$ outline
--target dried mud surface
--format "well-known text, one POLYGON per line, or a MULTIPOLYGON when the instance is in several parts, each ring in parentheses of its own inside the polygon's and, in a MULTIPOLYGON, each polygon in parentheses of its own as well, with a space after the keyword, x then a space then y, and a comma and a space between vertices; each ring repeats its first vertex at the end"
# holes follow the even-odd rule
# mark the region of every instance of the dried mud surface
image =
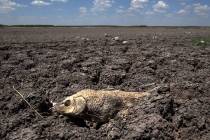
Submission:
POLYGON ((191 139, 210 140, 210 46, 202 47, 192 45, 192 37, 204 37, 210 35, 210 28, 0 28, 0 138, 7 140, 27 140, 50 139, 132 139, 180 139, 182 140, 191 139), (98 128, 88 127, 83 120, 75 118, 69 118, 60 116, 56 114, 48 113, 49 101, 60 101, 66 96, 71 95, 80 90, 85 88, 102 89, 110 88, 128 91, 143 91, 151 89, 160 84, 161 88, 150 96, 139 101, 134 107, 130 108, 128 116, 124 119, 115 117, 98 128), (12 86, 15 86, 24 96, 45 118, 40 119, 19 97, 15 96, 12 86), (112 41, 113 36, 119 36, 122 41, 112 41), (122 44, 123 39, 129 41, 129 44, 122 44), (103 34, 107 33, 111 36, 105 37, 103 34), (89 40, 83 39, 88 37, 89 40))

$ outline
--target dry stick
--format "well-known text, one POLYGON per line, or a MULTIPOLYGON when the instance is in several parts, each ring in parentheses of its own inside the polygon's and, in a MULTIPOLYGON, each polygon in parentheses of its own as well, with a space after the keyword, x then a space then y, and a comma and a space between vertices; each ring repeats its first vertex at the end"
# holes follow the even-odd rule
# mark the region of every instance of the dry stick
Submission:
MULTIPOLYGON (((145 92, 149 92, 149 93, 157 90, 162 86, 156 86, 155 88, 148 90, 145 92)), ((163 85, 165 78, 161 81, 161 84, 159 85, 163 85)), ((156 83, 152 83, 150 84, 146 84, 149 85, 154 85, 156 83)))
POLYGON ((150 84, 145 84, 140 87, 144 87, 143 88, 150 86, 157 84, 155 83, 148 83, 150 84))
POLYGON ((32 110, 34 110, 35 113, 41 118, 43 118, 43 116, 39 113, 37 111, 34 107, 30 105, 30 104, 23 96, 17 89, 15 89, 14 85, 13 88, 18 94, 27 104, 32 110))
POLYGON ((159 89, 161 87, 159 86, 158 86, 154 88, 146 91, 146 92, 150 93, 159 89))

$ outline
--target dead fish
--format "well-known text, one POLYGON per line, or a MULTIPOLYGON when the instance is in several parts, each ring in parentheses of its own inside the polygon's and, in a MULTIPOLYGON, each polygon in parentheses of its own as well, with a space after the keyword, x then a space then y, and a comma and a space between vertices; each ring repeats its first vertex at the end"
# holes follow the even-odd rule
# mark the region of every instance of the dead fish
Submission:
POLYGON ((86 120, 97 122, 104 122, 108 120, 113 117, 116 113, 125 108, 131 106, 134 101, 140 98, 151 95, 147 92, 128 92, 117 90, 100 90, 84 89, 71 96, 65 98, 62 102, 58 103, 53 107, 55 111, 64 115, 73 116, 77 116, 86 120))

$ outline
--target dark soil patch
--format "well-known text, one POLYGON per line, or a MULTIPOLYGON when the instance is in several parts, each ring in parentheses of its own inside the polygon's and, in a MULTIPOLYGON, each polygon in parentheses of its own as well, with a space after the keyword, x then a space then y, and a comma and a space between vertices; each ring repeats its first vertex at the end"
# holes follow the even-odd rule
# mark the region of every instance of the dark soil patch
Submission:
POLYGON ((205 140, 210 139, 210 47, 195 46, 192 42, 192 38, 199 37, 208 37, 210 34, 210 30, 201 28, 194 29, 146 28, 135 29, 131 28, 99 28, 93 29, 49 28, 40 28, 39 30, 31 28, 2 28, 0 34, 0 139, 13 140, 22 139, 27 140, 50 139, 150 139, 198 139, 205 140), (108 122, 96 128, 92 127, 84 120, 77 118, 69 118, 60 116, 50 112, 49 107, 51 106, 50 101, 60 101, 67 96, 85 88, 102 89, 119 89, 127 91, 143 91, 151 89, 156 85, 161 85, 161 87, 149 97, 140 100, 135 106, 130 108, 127 118, 121 118, 115 117, 108 122), (15 96, 15 92, 12 88, 14 85, 24 96, 45 118, 41 120, 20 98, 15 96), (114 42, 111 38, 117 35, 120 36, 121 40, 129 40, 129 44, 123 45, 120 41, 114 42), (105 37, 103 33, 108 33, 110 37, 105 37), (87 36, 89 40, 80 39, 87 36))

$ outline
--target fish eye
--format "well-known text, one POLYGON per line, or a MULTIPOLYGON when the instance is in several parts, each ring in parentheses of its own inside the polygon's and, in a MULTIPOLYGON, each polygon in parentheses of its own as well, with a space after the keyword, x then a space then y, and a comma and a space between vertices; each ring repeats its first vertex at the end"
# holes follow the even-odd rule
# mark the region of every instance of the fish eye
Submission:
POLYGON ((70 106, 71 105, 71 101, 70 100, 66 100, 64 103, 65 106, 70 106))

